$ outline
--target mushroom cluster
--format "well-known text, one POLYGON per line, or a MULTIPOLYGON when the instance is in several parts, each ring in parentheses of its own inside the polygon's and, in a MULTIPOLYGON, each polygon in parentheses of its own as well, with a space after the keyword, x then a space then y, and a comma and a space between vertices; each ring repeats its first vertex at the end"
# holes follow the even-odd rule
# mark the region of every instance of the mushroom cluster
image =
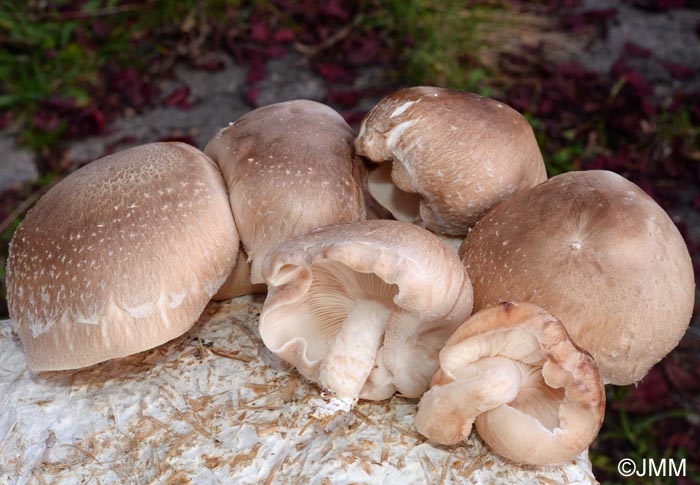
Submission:
POLYGON ((343 400, 384 400, 396 393, 419 400, 416 429, 437 444, 454 445, 467 438, 473 426, 496 453, 521 464, 552 464, 571 460, 590 445, 602 424, 605 383, 634 383, 679 342, 691 318, 695 284, 688 250, 669 216, 639 188, 615 173, 596 171, 567 173, 547 180, 543 159, 529 123, 517 112, 499 101, 432 86, 403 89, 382 99, 364 118, 357 136, 337 112, 322 104, 302 99, 254 109, 215 135, 203 151, 178 143, 155 143, 126 150, 88 164, 64 179, 39 200, 12 238, 7 274, 8 302, 12 320, 26 350, 29 367, 36 371, 78 368, 148 349, 187 332, 211 298, 224 299, 253 292, 267 292, 258 328, 264 345, 310 380, 343 400))

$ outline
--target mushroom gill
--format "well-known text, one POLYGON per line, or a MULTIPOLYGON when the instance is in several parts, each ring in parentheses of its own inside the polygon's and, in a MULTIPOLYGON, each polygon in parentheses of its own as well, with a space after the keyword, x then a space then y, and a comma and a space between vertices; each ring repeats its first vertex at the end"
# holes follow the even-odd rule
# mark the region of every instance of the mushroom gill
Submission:
POLYGON ((309 367, 320 363, 320 384, 331 389, 336 381, 336 393, 341 397, 358 395, 374 367, 377 353, 383 344, 385 331, 390 321, 400 319, 402 312, 392 301, 398 290, 397 286, 388 284, 372 273, 360 273, 337 261, 323 260, 311 265, 311 283, 305 295, 271 319, 268 327, 269 345, 273 348, 280 348, 293 339, 302 339, 305 343, 304 357, 309 367))
POLYGON ((401 221, 413 223, 420 222, 420 206, 421 196, 416 193, 407 192, 398 187, 392 180, 392 163, 383 163, 376 168, 368 175, 367 182, 367 188, 372 197, 382 206, 389 211, 394 218, 401 221))
POLYGON ((532 417, 542 426, 548 430, 553 431, 560 426, 559 409, 565 397, 564 390, 551 387, 546 383, 542 375, 542 362, 535 364, 524 364, 519 361, 518 366, 521 373, 521 384, 515 399, 505 404, 518 412, 532 417))
POLYGON ((535 304, 506 302, 477 312, 455 331, 440 354, 440 366, 432 381, 431 389, 423 395, 415 421, 418 431, 438 443, 451 445, 467 438, 473 424, 484 441, 498 454, 517 463, 535 465, 559 463, 570 460, 591 444, 602 423, 604 407, 604 390, 597 367, 591 356, 573 344, 560 321, 535 304))

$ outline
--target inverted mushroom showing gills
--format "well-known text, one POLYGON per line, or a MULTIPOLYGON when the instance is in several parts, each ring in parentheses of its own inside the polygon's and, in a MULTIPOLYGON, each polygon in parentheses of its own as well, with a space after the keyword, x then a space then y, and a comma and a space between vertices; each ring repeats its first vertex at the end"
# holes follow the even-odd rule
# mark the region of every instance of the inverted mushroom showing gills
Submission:
POLYGON ((430 390, 422 396, 415 422, 419 432, 437 443, 451 446, 467 439, 474 423, 480 436, 498 454, 519 464, 542 465, 562 463, 573 459, 590 445, 597 435, 603 420, 605 403, 604 388, 593 358, 570 340, 563 324, 542 308, 534 304, 506 302, 477 312, 460 326, 449 339, 439 356, 439 369, 433 377, 430 390))
POLYGON ((439 234, 462 236, 487 210, 518 192, 544 181, 546 174, 542 156, 530 125, 519 113, 503 103, 474 94, 433 87, 413 87, 393 93, 379 102, 364 119, 355 143, 358 154, 380 165, 369 174, 368 183, 370 193, 399 220, 418 223, 439 234))
MULTIPOLYGON (((295 235, 320 226, 362 220, 365 216, 362 189, 364 173, 363 164, 354 154, 352 129, 337 112, 323 104, 307 100, 296 100, 266 106, 247 113, 230 126, 222 130, 206 145, 205 152, 220 166, 229 190, 231 206, 244 250, 250 263, 250 282, 255 285, 264 283, 261 273, 262 262, 269 249, 295 235)), ((239 285, 228 282, 223 286, 229 290, 217 297, 225 298, 240 294, 239 285)))
POLYGON ((69 175, 48 191, 28 214, 13 236, 9 252, 7 281, 10 316, 26 350, 29 367, 36 371, 78 368, 152 348, 182 334, 193 325, 210 299, 232 270, 238 247, 238 239, 223 179, 217 166, 199 150, 181 143, 154 143, 125 150, 93 162, 69 175))
POLYGON ((545 308, 560 319, 575 343, 594 355, 605 383, 624 385, 639 381, 652 366, 677 345, 689 324, 694 304, 694 275, 688 249, 673 222, 660 206, 637 186, 619 175, 605 171, 585 171, 559 175, 532 189, 518 194, 489 212, 473 229, 460 249, 460 255, 474 283, 475 309, 479 309, 505 300, 533 302, 545 308))
POLYGON ((277 246, 268 255, 262 272, 270 288, 260 318, 260 334, 265 345, 274 353, 294 365, 301 374, 344 399, 386 399, 397 391, 408 397, 419 397, 428 387, 430 378, 437 367, 437 353, 453 330, 470 314, 472 306, 472 290, 469 278, 456 255, 434 235, 414 225, 396 221, 376 220, 318 228, 277 246))

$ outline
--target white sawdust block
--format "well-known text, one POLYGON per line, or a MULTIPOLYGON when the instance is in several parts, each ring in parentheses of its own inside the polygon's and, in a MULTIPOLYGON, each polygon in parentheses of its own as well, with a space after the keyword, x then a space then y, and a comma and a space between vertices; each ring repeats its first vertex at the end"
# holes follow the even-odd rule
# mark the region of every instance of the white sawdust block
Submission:
POLYGON ((201 321, 187 334, 164 345, 138 355, 74 371, 35 373, 28 370, 21 345, 8 322, 0 322, 0 483, 166 483, 309 484, 390 483, 413 484, 436 483, 596 483, 586 452, 573 462, 551 467, 516 466, 494 455, 474 434, 463 447, 433 446, 415 431, 413 421, 417 401, 398 397, 385 402, 360 402, 352 407, 324 396, 319 388, 304 381, 297 373, 273 361, 261 348, 257 325, 262 300, 243 297, 224 304, 211 304, 201 321))

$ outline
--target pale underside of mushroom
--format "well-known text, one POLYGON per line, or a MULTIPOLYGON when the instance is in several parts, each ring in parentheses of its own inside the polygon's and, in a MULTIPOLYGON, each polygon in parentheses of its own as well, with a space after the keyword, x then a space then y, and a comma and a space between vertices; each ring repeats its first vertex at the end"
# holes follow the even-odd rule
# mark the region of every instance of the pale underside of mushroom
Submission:
POLYGON ((422 333, 417 327, 420 319, 395 304, 393 300, 398 290, 395 285, 387 284, 373 273, 359 273, 338 262, 322 261, 311 266, 312 280, 308 293, 295 302, 265 314, 269 322, 265 331, 273 351, 284 353, 287 348, 300 346, 299 351, 303 354, 302 363, 298 368, 306 377, 333 391, 341 398, 387 399, 398 390, 406 396, 417 397, 435 369, 434 360, 441 345, 447 338, 450 330, 422 333), (276 347, 276 342, 283 342, 281 347, 276 347))
POLYGON ((457 329, 440 354, 440 368, 433 378, 431 389, 423 395, 416 418, 417 430, 432 440, 445 445, 454 445, 467 439, 474 424, 480 435, 495 452, 515 462, 536 465, 561 463, 572 459, 588 447, 597 434, 603 419, 604 389, 594 361, 586 352, 579 349, 571 342, 562 324, 537 305, 504 303, 478 312, 457 329))
POLYGON ((397 187, 392 180, 391 176, 392 168, 392 163, 385 163, 380 165, 368 174, 367 184, 369 192, 376 201, 383 207, 387 209, 396 220, 413 223, 418 223, 420 220, 420 210, 421 196, 416 193, 406 192, 397 187))
POLYGON ((377 220, 319 228, 285 243, 272 250, 265 263, 264 273, 270 289, 261 316, 260 332, 264 343, 273 353, 293 364, 301 374, 344 399, 386 399, 396 392, 416 398, 428 387, 430 378, 437 367, 437 353, 453 330, 471 311, 471 284, 456 255, 435 236, 417 226, 396 221, 377 220))
MULTIPOLYGON (((392 218, 405 222, 413 223, 423 227, 425 226, 420 215, 423 204, 419 194, 401 190, 392 180, 392 169, 395 165, 385 162, 370 172, 367 178, 367 189, 369 196, 365 202, 366 206, 374 208, 373 212, 379 214, 377 217, 371 217, 368 208, 368 218, 392 218)), ((457 254, 465 236, 436 233, 439 238, 457 254)))

